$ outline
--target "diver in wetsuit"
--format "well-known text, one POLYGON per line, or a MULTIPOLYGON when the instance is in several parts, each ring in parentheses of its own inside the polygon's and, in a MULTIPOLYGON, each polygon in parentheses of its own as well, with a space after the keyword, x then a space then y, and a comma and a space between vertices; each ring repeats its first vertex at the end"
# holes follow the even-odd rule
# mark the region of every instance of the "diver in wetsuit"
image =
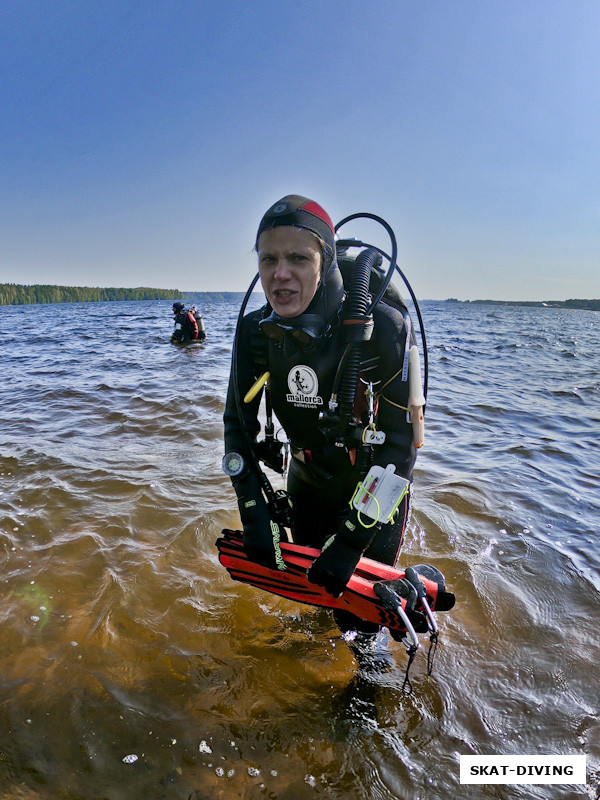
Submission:
POLYGON ((190 311, 186 311, 183 303, 179 302, 173 302, 173 308, 174 320, 175 324, 174 331, 172 335, 173 342, 182 343, 197 340, 199 335, 199 329, 198 324, 194 316, 190 311))
MULTIPOLYGON (((362 431, 368 416, 369 387, 378 431, 385 433, 385 441, 365 448, 357 436, 353 437, 327 423, 328 402, 348 340, 346 291, 336 257, 333 224, 319 204, 297 195, 282 198, 266 212, 259 225, 256 240, 259 274, 268 303, 262 308, 244 316, 238 336, 236 366, 232 371, 224 416, 226 453, 241 453, 245 466, 232 478, 244 531, 244 549, 250 559, 275 569, 284 567, 278 543, 288 540, 285 528, 271 517, 257 474, 251 467, 248 439, 255 441, 261 427, 257 418, 262 391, 242 407, 243 421, 237 411, 233 380, 243 398, 263 373, 270 371, 270 403, 290 442, 292 455, 286 488, 292 502, 291 532, 294 542, 323 549, 308 572, 309 580, 339 597, 362 554, 394 566, 401 549, 409 512, 410 492, 404 496, 393 522, 366 527, 350 502, 359 481, 363 480, 370 465, 394 465, 397 474, 411 481, 416 454, 411 423, 407 421, 408 385, 402 366, 414 341, 408 314, 381 301, 373 309, 372 331, 358 347, 360 357, 347 426, 362 431)), ((340 629, 373 634, 380 628, 342 611, 334 612, 340 629)))

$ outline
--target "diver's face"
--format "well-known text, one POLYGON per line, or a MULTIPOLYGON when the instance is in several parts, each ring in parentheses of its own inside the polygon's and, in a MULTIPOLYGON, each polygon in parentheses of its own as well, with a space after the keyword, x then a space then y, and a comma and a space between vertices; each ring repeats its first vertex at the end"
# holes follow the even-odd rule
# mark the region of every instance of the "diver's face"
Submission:
POLYGON ((290 226, 279 226, 262 232, 257 242, 259 273, 265 296, 275 312, 280 316, 286 318, 296 317, 306 310, 314 296, 321 277, 322 253, 319 241, 307 230, 290 226))

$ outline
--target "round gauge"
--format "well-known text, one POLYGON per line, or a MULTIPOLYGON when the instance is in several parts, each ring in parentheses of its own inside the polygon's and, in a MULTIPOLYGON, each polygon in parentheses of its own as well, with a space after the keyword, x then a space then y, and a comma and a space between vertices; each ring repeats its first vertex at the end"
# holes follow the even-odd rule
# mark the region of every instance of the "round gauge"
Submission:
POLYGON ((235 477, 241 475, 245 468, 245 462, 242 456, 238 453, 234 452, 230 452, 225 455, 222 461, 222 466, 224 473, 230 477, 235 477))

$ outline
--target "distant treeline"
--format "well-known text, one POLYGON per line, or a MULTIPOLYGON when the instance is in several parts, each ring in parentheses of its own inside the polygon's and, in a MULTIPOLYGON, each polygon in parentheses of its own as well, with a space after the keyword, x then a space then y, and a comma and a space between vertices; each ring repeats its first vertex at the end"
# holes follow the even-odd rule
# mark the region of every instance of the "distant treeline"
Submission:
POLYGON ((234 302, 238 300, 241 302, 245 294, 244 292, 182 292, 182 298, 186 304, 190 304, 212 302, 219 302, 223 301, 230 302, 234 302))
POLYGON ((34 285, 0 284, 0 305, 16 305, 62 303, 79 302, 123 301, 174 299, 183 300, 183 293, 178 290, 157 289, 144 287, 132 288, 120 288, 74 287, 50 285, 34 285))
MULTIPOLYGON (((580 309, 589 310, 600 311, 600 299, 585 300, 581 299, 570 299, 561 304, 560 307, 580 309)), ((548 302, 546 305, 550 306, 559 304, 548 302)))
MULTIPOLYGON (((466 301, 467 302, 500 305, 561 308, 600 311, 600 299, 570 299, 563 301, 502 301, 488 300, 466 301)), ((457 302, 452 299, 449 302, 457 302)))

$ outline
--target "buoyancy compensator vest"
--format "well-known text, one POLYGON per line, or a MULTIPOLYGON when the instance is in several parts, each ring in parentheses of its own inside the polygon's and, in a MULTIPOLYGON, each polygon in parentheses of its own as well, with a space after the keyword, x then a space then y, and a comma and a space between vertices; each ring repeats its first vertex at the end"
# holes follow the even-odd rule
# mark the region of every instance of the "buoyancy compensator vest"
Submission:
MULTIPOLYGON (((284 471, 280 455, 282 444, 274 438, 272 416, 273 409, 291 442, 302 442, 303 447, 319 447, 328 443, 347 444, 352 439, 356 447, 358 435, 352 431, 354 406, 359 380, 361 346, 370 339, 373 327, 373 309, 381 301, 399 310, 408 325, 407 342, 413 345, 410 317, 406 304, 391 281, 394 270, 399 273, 410 293, 419 321, 424 357, 425 375, 424 396, 427 388, 427 353, 422 319, 416 298, 406 278, 397 265, 397 245, 393 231, 385 221, 373 214, 354 214, 337 224, 335 231, 352 220, 364 217, 375 220, 387 230, 392 244, 391 256, 378 248, 356 239, 339 239, 314 298, 304 314, 292 319, 278 317, 268 303, 263 310, 262 317, 252 328, 250 346, 253 360, 264 372, 259 380, 266 386, 267 423, 265 441, 257 443, 248 441, 249 448, 256 457, 253 465, 258 472, 268 502, 269 481, 260 468, 259 459, 278 472, 284 471), (390 263, 386 272, 381 268, 384 257, 390 263)), ((247 303, 258 278, 258 273, 250 286, 240 309, 233 348, 233 376, 235 381, 238 336, 247 303)), ((242 399, 233 385, 240 419, 242 399)))

